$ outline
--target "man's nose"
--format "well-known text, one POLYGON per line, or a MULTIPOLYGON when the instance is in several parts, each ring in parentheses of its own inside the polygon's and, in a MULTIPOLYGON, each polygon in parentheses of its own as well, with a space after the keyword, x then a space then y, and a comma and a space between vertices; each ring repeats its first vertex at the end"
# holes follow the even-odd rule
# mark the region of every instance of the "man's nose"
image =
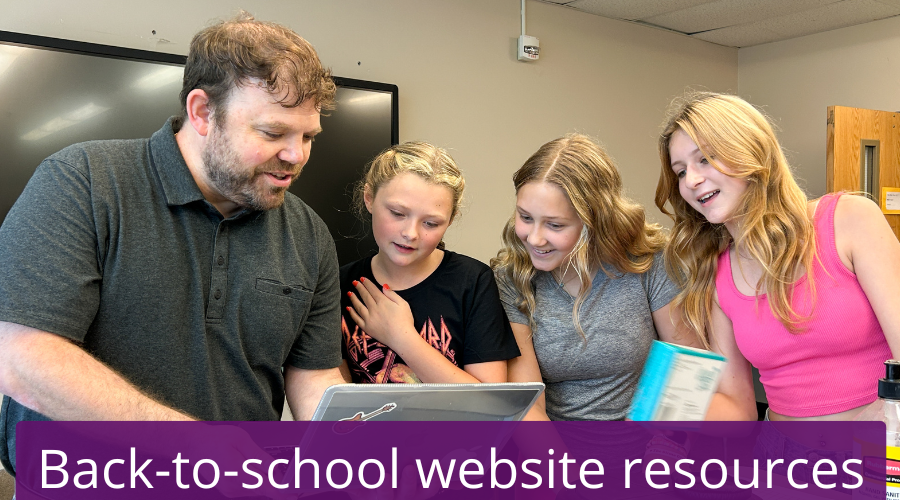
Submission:
POLYGON ((288 144, 288 146, 281 150, 278 156, 279 159, 285 162, 302 166, 305 164, 308 159, 309 154, 302 138, 301 140, 294 141, 288 144))

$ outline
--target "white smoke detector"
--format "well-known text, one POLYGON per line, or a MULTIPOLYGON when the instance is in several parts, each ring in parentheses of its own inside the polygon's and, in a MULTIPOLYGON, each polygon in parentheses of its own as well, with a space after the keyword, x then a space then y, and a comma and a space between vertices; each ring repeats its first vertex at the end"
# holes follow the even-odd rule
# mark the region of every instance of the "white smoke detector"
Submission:
POLYGON ((539 43, 539 38, 527 35, 521 35, 518 39, 518 60, 523 61, 535 61, 539 59, 540 48, 539 43))

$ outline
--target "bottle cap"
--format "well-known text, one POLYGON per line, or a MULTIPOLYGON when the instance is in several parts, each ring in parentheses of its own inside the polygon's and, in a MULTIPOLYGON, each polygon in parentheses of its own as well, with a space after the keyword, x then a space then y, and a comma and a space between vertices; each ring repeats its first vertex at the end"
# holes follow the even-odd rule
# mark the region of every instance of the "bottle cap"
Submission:
POLYGON ((900 361, 892 359, 884 362, 886 375, 885 378, 879 380, 878 387, 878 397, 883 399, 900 400, 900 361))

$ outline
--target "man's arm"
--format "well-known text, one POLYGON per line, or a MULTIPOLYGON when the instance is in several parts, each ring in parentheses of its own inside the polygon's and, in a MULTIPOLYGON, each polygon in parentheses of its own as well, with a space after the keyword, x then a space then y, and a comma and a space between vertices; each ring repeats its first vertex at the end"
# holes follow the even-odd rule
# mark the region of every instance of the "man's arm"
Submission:
POLYGON ((0 393, 7 395, 29 408, 56 420, 194 420, 186 414, 165 406, 145 395, 115 372, 70 341, 57 335, 14 323, 0 322, 0 393))
POLYGON ((339 368, 324 369, 318 370, 303 369, 287 366, 285 370, 285 392, 287 401, 295 420, 310 420, 325 390, 330 386, 345 383, 339 368))

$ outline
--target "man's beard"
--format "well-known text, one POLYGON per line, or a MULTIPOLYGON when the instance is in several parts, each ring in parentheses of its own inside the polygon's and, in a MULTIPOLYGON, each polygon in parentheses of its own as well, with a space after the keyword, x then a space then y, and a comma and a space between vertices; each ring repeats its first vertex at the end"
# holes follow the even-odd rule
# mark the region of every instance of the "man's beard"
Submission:
POLYGON ((209 185, 224 197, 242 207, 254 210, 267 210, 279 207, 283 202, 287 187, 270 186, 260 177, 271 171, 291 172, 293 182, 297 178, 300 169, 294 164, 282 161, 275 157, 263 164, 259 165, 252 169, 243 167, 240 163, 240 156, 233 148, 226 131, 221 126, 214 128, 201 157, 209 185))

